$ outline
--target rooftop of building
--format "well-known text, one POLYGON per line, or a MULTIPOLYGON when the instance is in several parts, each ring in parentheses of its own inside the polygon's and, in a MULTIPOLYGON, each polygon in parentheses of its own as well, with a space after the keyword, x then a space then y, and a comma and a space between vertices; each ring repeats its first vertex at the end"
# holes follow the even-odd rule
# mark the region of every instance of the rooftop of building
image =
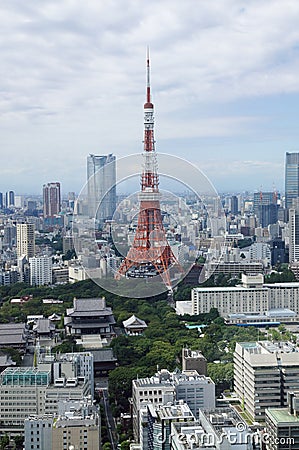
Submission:
POLYGON ((102 348, 104 349, 100 349, 94 350, 92 351, 94 360, 96 362, 115 361, 117 361, 117 358, 114 356, 112 348, 102 348))
POLYGON ((143 328, 147 328, 147 325, 145 321, 141 319, 134 315, 131 316, 131 317, 124 321, 123 322, 123 326, 126 328, 138 328, 142 327, 143 328))
POLYGON ((84 377, 75 377, 69 378, 61 377, 63 378, 59 378, 55 379, 53 384, 49 384, 46 390, 50 393, 62 391, 64 388, 68 393, 71 389, 73 391, 77 390, 77 391, 82 393, 89 384, 89 381, 84 377))
POLYGON ((79 428, 86 427, 99 427, 99 419, 93 416, 84 418, 82 417, 75 416, 71 418, 58 418, 56 421, 54 418, 53 428, 60 428, 81 427, 79 428))
POLYGON ((25 420, 25 422, 36 422, 48 420, 49 421, 53 421, 54 415, 55 414, 51 413, 46 414, 46 413, 42 415, 32 415, 28 416, 25 420))
POLYGON ((81 299, 74 298, 73 303, 73 308, 67 309, 67 316, 72 317, 91 316, 89 317, 102 316, 107 316, 112 315, 112 309, 106 306, 106 302, 104 297, 100 298, 79 298, 81 299))
POLYGON ((96 310, 102 310, 106 308, 106 302, 104 297, 100 297, 102 298, 74 298, 74 306, 77 311, 96 310))
POLYGON ((185 359, 204 359, 204 360, 206 359, 203 354, 202 354, 200 350, 183 349, 183 355, 185 359))
POLYGON ((252 367, 261 368, 266 368, 266 367, 279 370, 279 367, 299 367, 299 348, 290 342, 280 342, 261 341, 257 342, 249 342, 237 343, 235 353, 237 355, 242 355, 242 358, 249 363, 252 367))
POLYGON ((198 374, 199 373, 195 370, 184 370, 184 371, 177 373, 174 375, 174 379, 176 383, 185 381, 188 382, 196 382, 202 384, 214 384, 214 383, 211 378, 204 375, 198 374))
POLYGON ((284 282, 280 283, 264 284, 264 287, 271 288, 299 288, 299 282, 284 282))
POLYGON ((4 347, 10 345, 25 345, 26 341, 26 340, 23 334, 16 334, 10 333, 12 334, 4 334, 3 336, 1 332, 0 334, 0 347, 4 347))
POLYGON ((286 423, 299 425, 299 417, 295 415, 290 413, 289 408, 268 408, 266 411, 266 416, 268 416, 275 425, 283 424, 287 424, 286 423))
POLYGON ((238 434, 238 441, 240 444, 245 443, 248 436, 248 430, 245 422, 233 407, 225 407, 223 408, 217 408, 214 410, 203 411, 205 410, 199 410, 199 420, 206 430, 204 431, 208 432, 213 430, 219 437, 223 435, 224 430, 230 435, 231 432, 235 433, 236 431, 238 434))
POLYGON ((258 318, 261 320, 267 318, 276 318, 274 317, 283 318, 288 318, 295 317, 297 316, 296 312, 286 308, 276 308, 278 309, 273 309, 266 311, 265 310, 265 314, 261 314, 257 312, 255 312, 249 313, 251 312, 243 313, 236 313, 228 314, 228 317, 232 319, 239 319, 237 318, 244 319, 258 318))
MULTIPOLYGON (((268 286, 262 285, 256 288, 248 288, 241 285, 236 285, 238 286, 224 287, 197 287, 192 289, 192 291, 201 292, 205 293, 206 292, 248 292, 253 290, 258 291, 256 290, 268 292, 268 286)), ((274 286, 274 284, 270 285, 269 286, 274 286)), ((298 284, 298 289, 299 287, 299 282, 298 284)))
POLYGON ((266 354, 283 353, 298 353, 299 349, 296 345, 290 342, 279 341, 279 342, 268 341, 264 341, 254 342, 243 342, 238 344, 248 352, 248 353, 266 355, 266 354))
POLYGON ((55 362, 73 362, 80 358, 84 357, 93 358, 93 354, 89 351, 81 351, 83 352, 65 353, 58 353, 54 354, 48 353, 40 353, 39 355, 39 359, 38 363, 45 364, 51 364, 55 362))
POLYGON ((221 408, 210 411, 199 411, 199 420, 182 422, 172 422, 172 430, 176 432, 177 435, 184 437, 182 443, 185 449, 191 448, 189 438, 190 434, 194 438, 199 439, 202 448, 215 448, 215 438, 213 441, 213 435, 222 441, 225 432, 229 436, 238 436, 238 442, 237 446, 239 449, 244 448, 244 449, 248 448, 247 443, 249 429, 248 431, 245 423, 237 413, 233 409, 228 407, 229 408, 221 408), (205 439, 200 439, 202 435, 205 439))
POLYGON ((50 333, 55 330, 55 325, 47 318, 38 318, 36 323, 33 327, 33 331, 40 334, 50 333))
POLYGON ((142 388, 154 386, 174 386, 179 384, 188 383, 207 384, 214 384, 211 378, 207 377, 203 375, 199 375, 196 370, 188 370, 180 372, 179 370, 174 372, 170 372, 166 369, 162 369, 151 377, 142 378, 132 381, 136 387, 142 388))
POLYGON ((196 419, 195 421, 177 422, 172 422, 172 426, 176 431, 182 435, 186 436, 186 437, 191 434, 194 435, 199 434, 203 434, 204 430, 202 426, 196 419))
POLYGON ((9 334, 11 332, 17 333, 20 329, 21 331, 25 329, 26 325, 25 323, 17 323, 14 322, 10 323, 0 324, 0 333, 1 335, 5 334, 9 334))
POLYGON ((151 403, 147 406, 151 409, 155 409, 157 414, 161 420, 164 419, 173 419, 186 418, 188 417, 189 419, 194 417, 187 403, 180 401, 179 403, 175 404, 170 403, 165 405, 160 405, 157 407, 151 403))
POLYGON ((30 386, 34 385, 41 386, 48 385, 50 382, 51 374, 50 370, 47 371, 32 367, 7 367, 0 375, 0 385, 11 386, 30 386))
POLYGON ((191 290, 201 292, 216 292, 214 291, 225 292, 230 291, 235 292, 239 291, 258 290, 279 289, 299 289, 299 282, 293 282, 271 283, 256 283, 256 287, 253 286, 254 282, 250 283, 246 283, 235 286, 227 287, 196 287, 191 290))
POLYGON ((229 407, 217 408, 213 409, 215 410, 202 410, 202 414, 206 416, 210 423, 216 426, 231 426, 231 425, 239 423, 241 418, 237 412, 234 408, 227 406, 229 407))

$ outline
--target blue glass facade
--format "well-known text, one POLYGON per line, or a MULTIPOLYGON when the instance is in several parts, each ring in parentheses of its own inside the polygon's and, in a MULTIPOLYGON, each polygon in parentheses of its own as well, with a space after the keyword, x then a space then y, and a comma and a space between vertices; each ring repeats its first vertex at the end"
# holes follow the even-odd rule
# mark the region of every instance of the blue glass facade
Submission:
POLYGON ((299 198, 299 153, 286 153, 285 174, 285 198, 286 208, 291 208, 293 199, 299 198))
POLYGON ((107 155, 89 155, 87 158, 87 175, 88 199, 89 217, 95 217, 101 223, 112 218, 116 208, 116 158, 112 153, 107 155))

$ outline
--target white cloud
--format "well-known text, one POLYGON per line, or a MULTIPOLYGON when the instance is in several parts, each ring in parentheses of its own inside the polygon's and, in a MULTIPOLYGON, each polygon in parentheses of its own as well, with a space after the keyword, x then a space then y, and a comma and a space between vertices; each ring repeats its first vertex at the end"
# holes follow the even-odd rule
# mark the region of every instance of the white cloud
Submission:
MULTIPOLYGON (((53 155, 47 163, 49 178, 57 172, 57 162, 71 154, 77 171, 82 170, 82 163, 90 151, 102 153, 113 152, 123 154, 140 149, 142 136, 142 105, 144 97, 146 46, 150 44, 154 100, 157 106, 158 134, 162 139, 205 138, 235 137, 253 134, 256 126, 272 121, 268 115, 263 116, 257 111, 231 113, 228 106, 233 102, 243 102, 247 99, 262 98, 283 94, 298 94, 299 2, 295 0, 225 0, 221 1, 189 0, 153 0, 149 3, 141 0, 109 0, 105 1, 87 0, 83 3, 72 0, 44 0, 42 2, 11 0, 0 4, 0 78, 0 127, 3 148, 21 155, 25 148, 32 161, 40 152, 53 155)), ((35 182, 42 182, 42 174, 35 182)))

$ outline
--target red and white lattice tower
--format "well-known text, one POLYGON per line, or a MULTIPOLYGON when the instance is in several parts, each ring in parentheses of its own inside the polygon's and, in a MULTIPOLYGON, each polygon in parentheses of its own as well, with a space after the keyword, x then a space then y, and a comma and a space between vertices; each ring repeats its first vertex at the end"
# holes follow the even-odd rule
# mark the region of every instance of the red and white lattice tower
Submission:
POLYGON ((160 275, 167 287, 171 288, 171 283, 170 268, 176 266, 181 273, 182 270, 175 257, 167 241, 166 235, 162 220, 160 205, 159 180, 157 168, 157 161, 155 149, 154 130, 154 106, 151 101, 150 80, 150 68, 149 55, 147 55, 147 78, 146 101, 144 105, 144 165, 141 177, 141 191, 139 195, 140 206, 138 216, 138 221, 135 235, 133 243, 119 269, 115 277, 119 279, 124 276, 130 277, 130 273, 137 272, 139 277, 147 277, 151 274, 160 275))

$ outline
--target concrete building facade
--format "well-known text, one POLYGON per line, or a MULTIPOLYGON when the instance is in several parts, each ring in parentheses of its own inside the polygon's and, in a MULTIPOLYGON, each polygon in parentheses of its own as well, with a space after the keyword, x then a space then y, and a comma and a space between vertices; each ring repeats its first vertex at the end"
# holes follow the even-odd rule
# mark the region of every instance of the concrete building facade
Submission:
POLYGON ((183 348, 182 351, 182 371, 196 370, 199 375, 207 375, 207 360, 199 350, 192 350, 188 348, 183 348))
POLYGON ((35 257, 29 258, 30 274, 30 286, 39 286, 52 284, 52 257, 46 256, 39 257, 35 257))
POLYGON ((246 410, 255 421, 265 421, 265 410, 270 407, 275 408, 286 406, 287 402, 287 391, 299 389, 299 352, 297 347, 293 344, 287 342, 275 343, 267 341, 261 341, 259 342, 237 343, 234 355, 234 388, 236 393, 240 399, 246 410))
POLYGON ((206 409, 215 407, 215 385, 211 379, 202 375, 198 375, 197 371, 174 372, 172 373, 165 369, 160 370, 153 377, 133 380, 132 384, 133 426, 134 438, 138 443, 140 438, 140 409, 142 405, 145 406, 149 403, 156 405, 166 405, 168 402, 173 403, 180 400, 188 404, 193 415, 197 417, 199 408, 204 408, 206 409))
POLYGON ((81 352, 83 353, 61 354, 56 356, 44 354, 37 355, 38 362, 36 368, 30 367, 18 367, 5 369, 0 375, 0 428, 2 432, 7 433, 19 434, 24 432, 24 422, 27 417, 34 415, 57 414, 59 402, 66 400, 82 401, 85 397, 93 399, 94 386, 93 369, 93 355, 89 352, 81 352))
POLYGON ((246 275, 242 274, 242 285, 234 287, 193 288, 191 292, 191 314, 195 315, 209 312, 211 308, 217 308, 220 315, 225 316, 232 314, 257 312, 264 313, 269 310, 282 309, 288 309, 293 311, 299 315, 299 285, 297 282, 283 283, 263 284, 263 275, 246 275))

